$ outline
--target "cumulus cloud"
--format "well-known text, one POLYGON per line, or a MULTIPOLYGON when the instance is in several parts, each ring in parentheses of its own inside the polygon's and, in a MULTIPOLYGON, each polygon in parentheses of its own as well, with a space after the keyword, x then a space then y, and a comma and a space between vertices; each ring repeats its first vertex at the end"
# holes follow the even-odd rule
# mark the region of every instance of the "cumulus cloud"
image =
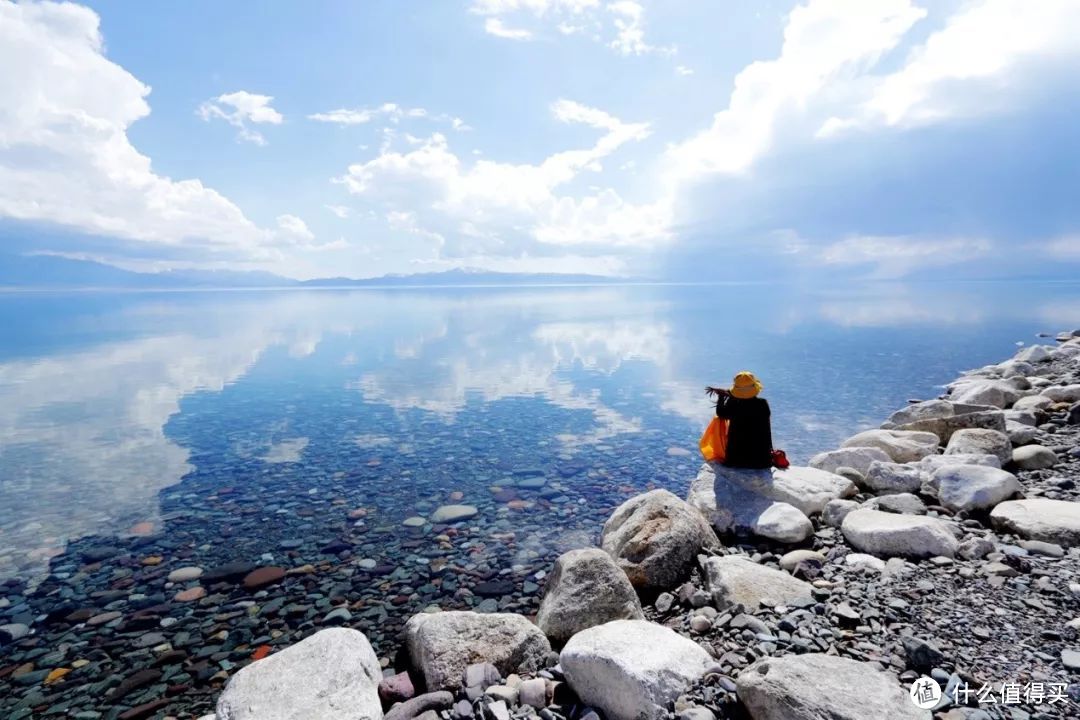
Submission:
POLYGON ((266 145, 266 140, 260 132, 249 127, 249 124, 269 124, 278 125, 283 122, 283 116, 270 105, 274 97, 241 91, 221 95, 206 101, 200 105, 197 111, 202 120, 209 122, 213 119, 221 119, 239 130, 238 139, 261 146, 266 145))
POLYGON ((452 256, 476 255, 513 256, 545 246, 643 246, 666 241, 669 209, 666 205, 635 205, 624 200, 614 189, 606 188, 581 195, 562 191, 566 186, 584 173, 600 172, 603 160, 628 143, 644 140, 650 134, 648 123, 627 123, 605 112, 570 100, 560 100, 551 105, 552 116, 561 123, 587 125, 603 133, 591 147, 555 152, 536 164, 517 164, 487 160, 465 161, 452 150, 446 137, 437 133, 402 151, 386 146, 375 159, 349 166, 347 173, 337 179, 351 192, 383 205, 394 229, 441 239, 438 249, 452 256))
POLYGON ((616 33, 608 45, 622 55, 642 55, 654 52, 659 52, 665 54, 674 54, 674 48, 659 48, 649 44, 645 41, 644 18, 645 9, 641 4, 632 0, 618 0, 607 5, 607 9, 613 16, 613 23, 616 33))
POLYGON ((19 68, 18 72, 0 72, 0 201, 0 217, 24 221, 53 223, 85 232, 198 254, 204 260, 265 260, 273 257, 274 233, 255 226, 233 202, 196 179, 174 180, 153 171, 150 159, 134 148, 127 135, 128 127, 151 112, 146 99, 151 89, 105 56, 97 15, 90 9, 72 4, 17 4, 0 0, 0 67, 19 68))
POLYGON ((513 40, 529 40, 533 37, 531 32, 524 29, 507 27, 500 18, 490 17, 485 20, 484 27, 485 32, 496 37, 513 40))
POLYGON ((471 128, 460 118, 443 113, 434 114, 423 108, 407 108, 394 103, 385 103, 375 107, 366 107, 350 109, 342 108, 326 112, 311 114, 307 116, 309 120, 346 126, 367 124, 375 120, 380 119, 396 124, 409 119, 427 119, 433 122, 449 124, 454 130, 464 131, 471 128))

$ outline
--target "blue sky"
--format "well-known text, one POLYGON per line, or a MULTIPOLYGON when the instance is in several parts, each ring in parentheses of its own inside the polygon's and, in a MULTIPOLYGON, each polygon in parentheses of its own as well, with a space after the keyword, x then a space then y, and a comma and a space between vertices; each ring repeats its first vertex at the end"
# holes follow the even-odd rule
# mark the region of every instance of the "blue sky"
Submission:
POLYGON ((898 277, 935 273, 961 277, 1066 274, 1080 270, 1080 142, 1076 125, 1080 8, 1073 0, 942 0, 819 0, 760 2, 685 0, 512 0, 219 3, 16 3, 0 0, 0 66, 19 69, 0 78, 0 238, 13 252, 62 254, 146 270, 190 267, 267 270, 295 277, 434 271, 455 267, 679 277, 851 276, 898 277))

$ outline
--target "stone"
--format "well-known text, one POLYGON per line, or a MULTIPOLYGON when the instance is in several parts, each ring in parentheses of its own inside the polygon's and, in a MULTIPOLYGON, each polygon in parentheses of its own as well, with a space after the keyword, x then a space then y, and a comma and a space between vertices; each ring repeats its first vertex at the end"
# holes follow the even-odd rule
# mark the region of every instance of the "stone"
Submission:
POLYGON ((10 624, 0 625, 0 645, 8 644, 16 641, 28 635, 30 630, 26 624, 20 623, 12 623, 10 624))
POLYGON ((880 573, 884 571, 886 566, 886 562, 872 555, 861 553, 848 553, 844 558, 844 564, 852 569, 865 571, 870 570, 874 572, 880 573))
POLYGON ((1032 553, 1049 557, 1062 558, 1065 553, 1063 548, 1059 545, 1036 540, 1023 540, 1018 543, 1020 547, 1032 553))
POLYGON ((1015 448, 1011 453, 1011 460, 1015 466, 1021 470, 1035 470, 1048 468, 1057 464, 1059 460, 1057 456, 1052 450, 1040 445, 1027 445, 1022 447, 1015 448))
POLYGON ((557 559, 549 575, 536 620, 538 626, 555 645, 562 645, 576 633, 589 627, 620 619, 644 619, 641 604, 625 573, 618 567, 608 553, 598 548, 570 550, 557 559))
POLYGON ((1068 501, 1038 498, 1019 500, 1010 500, 997 505, 990 515, 991 522, 996 529, 1014 534, 1026 539, 1043 541, 1060 545, 1067 548, 1080 545, 1080 503, 1068 501))
POLYGON ((1003 409, 1009 407, 1023 396, 1022 392, 1011 379, 1005 380, 967 378, 951 386, 950 399, 955 402, 969 404, 988 405, 1003 409))
MULTIPOLYGON (((454 702, 454 697, 452 693, 445 691, 437 691, 422 694, 393 707, 386 714, 384 720, 417 720, 426 713, 435 713, 446 709, 452 706, 454 702)), ((311 717, 311 720, 316 720, 317 716, 310 716, 304 715, 304 718, 311 717)))
POLYGON ((712 621, 707 617, 703 615, 696 615, 691 617, 689 623, 691 631, 697 634, 703 634, 709 631, 712 627, 712 621))
POLYGON ((1080 670, 1080 651, 1072 649, 1061 649, 1061 661, 1065 668, 1075 672, 1080 670))
POLYGON ((875 447, 884 451, 893 462, 901 463, 918 461, 924 457, 938 453, 939 439, 935 434, 929 432, 875 429, 859 433, 843 442, 841 447, 875 447))
POLYGON ((941 505, 953 511, 987 511, 1021 491, 1020 483, 1013 474, 996 468, 974 465, 943 466, 933 474, 931 483, 936 489, 941 505))
POLYGON ((954 557, 959 543, 945 522, 931 517, 889 513, 871 509, 860 509, 847 514, 841 526, 841 531, 849 543, 859 551, 881 557, 927 558, 939 555, 947 557, 954 557))
POLYGON ((256 569, 256 566, 248 562, 240 561, 233 561, 217 567, 212 568, 204 573, 200 578, 204 584, 209 585, 220 582, 235 582, 241 580, 249 573, 256 569))
POLYGON ((384 705, 389 706, 395 703, 407 701, 415 696, 415 690, 414 685, 408 673, 402 672, 382 679, 379 684, 377 692, 384 705))
POLYGON ((1051 350, 1057 349, 1052 346, 1034 345, 1020 350, 1014 357, 1017 361, 1035 364, 1045 362, 1051 360, 1051 350))
POLYGON ((944 455, 965 454, 990 454, 998 458, 1002 465, 1008 463, 1012 456, 1012 446, 1007 435, 1002 431, 983 429, 964 429, 954 433, 945 450, 944 455))
POLYGON ((1080 401, 1080 384, 1073 384, 1064 386, 1053 386, 1043 389, 1040 394, 1045 397, 1056 403, 1071 403, 1080 401))
POLYGON ((250 591, 255 591, 280 582, 285 578, 286 572, 284 568, 272 566, 258 568, 245 575, 242 583, 244 588, 250 591))
MULTIPOLYGON (((1000 409, 986 407, 981 409, 951 416, 920 420, 897 427, 902 430, 931 432, 937 436, 941 444, 947 444, 956 432, 967 429, 989 429, 1001 432, 1005 432, 1006 422, 1004 414, 1000 409)), ((961 406, 956 407, 983 407, 981 406, 961 406)))
POLYGON ((381 720, 383 715, 378 694, 381 672, 379 661, 364 634, 352 629, 334 628, 324 630, 267 657, 247 665, 230 678, 216 705, 217 720, 291 720, 302 717, 324 720, 381 720))
POLYGON ((764 604, 771 606, 789 604, 812 596, 812 586, 806 582, 793 577, 785 572, 761 565, 739 556, 708 557, 703 564, 707 586, 712 594, 716 608, 722 610, 738 603, 752 611, 764 604))
POLYGON ((960 544, 957 554, 964 559, 973 560, 979 560, 995 550, 994 542, 982 537, 973 537, 965 540, 960 544))
POLYGON ((511 720, 509 709, 505 700, 496 700, 485 705, 485 715, 488 720, 511 720))
POLYGON ((779 564, 782 569, 788 572, 792 572, 800 562, 812 562, 818 564, 819 566, 824 565, 827 561, 824 555, 816 551, 804 549, 798 549, 786 553, 779 559, 779 564))
POLYGON ((522 616, 504 613, 478 613, 467 610, 415 614, 405 625, 405 641, 413 666, 421 672, 427 690, 454 689, 461 687, 464 671, 468 665, 478 662, 490 662, 504 675, 516 672, 534 672, 544 667, 551 647, 543 632, 522 616))
POLYGON ((865 475, 871 463, 875 461, 890 461, 889 455, 879 447, 848 447, 817 454, 810 459, 809 467, 836 473, 840 467, 850 467, 865 475))
POLYGON ((1020 411, 1044 411, 1055 403, 1052 399, 1043 395, 1033 395, 1018 399, 1013 405, 1013 410, 1020 411))
POLYGON ((920 489, 923 479, 923 472, 916 466, 891 462, 874 461, 869 467, 864 479, 863 486, 868 490, 878 494, 901 493, 914 493, 920 489))
POLYGON ((753 520, 749 528, 750 532, 755 535, 783 543, 800 543, 812 534, 814 530, 809 518, 796 508, 786 503, 773 502, 753 520))
POLYGON ((901 642, 908 660, 908 666, 921 673, 929 673, 932 668, 940 666, 945 658, 942 652, 933 644, 923 639, 908 635, 901 638, 901 642))
POLYGON ((927 514, 927 508, 920 498, 911 493, 896 493, 873 498, 865 503, 862 507, 893 513, 915 515, 923 515, 927 514))
POLYGON ((737 694, 753 720, 861 720, 871 718, 878 720, 930 720, 930 712, 915 706, 895 676, 879 669, 877 664, 817 653, 762 659, 741 672, 736 679, 737 694))
POLYGON ((807 467, 793 467, 785 470, 728 468, 714 463, 704 463, 692 484, 688 496, 688 502, 700 511, 718 532, 751 533, 782 542, 798 542, 808 537, 812 530, 807 514, 821 512, 830 500, 855 494, 856 488, 851 481, 836 474, 807 467))
POLYGON ((199 579, 203 574, 203 568, 191 566, 181 568, 171 571, 167 577, 168 582, 181 583, 199 579))
POLYGON ((854 501, 838 499, 829 502, 826 506, 822 514, 822 519, 827 526, 839 528, 847 514, 860 507, 859 503, 854 501))
POLYGON ((538 709, 546 707, 548 703, 547 681, 543 678, 531 678, 533 679, 524 680, 519 687, 519 701, 522 706, 529 706, 538 709))
POLYGON ((637 590, 665 590, 675 586, 688 575, 698 553, 703 549, 718 546, 719 541, 700 511, 668 491, 658 489, 631 498, 620 505, 605 523, 601 535, 601 547, 611 555, 637 590))
POLYGON ((174 601, 179 602, 192 602, 201 599, 206 596, 207 592, 205 588, 201 586, 197 586, 178 592, 174 597, 174 601))
POLYGON ((430 517, 429 521, 434 524, 448 524, 472 518, 478 514, 478 510, 474 505, 452 504, 439 507, 430 517))
POLYGON ((1037 428, 1027 424, 1023 424, 1016 421, 1007 421, 1006 424, 1005 432, 1011 444, 1015 447, 1026 445, 1032 443, 1035 439, 1038 433, 1037 428))
POLYGON ((980 465, 1002 469, 1002 464, 997 456, 986 454, 956 454, 952 455, 935 455, 924 458, 915 465, 930 476, 940 467, 958 465, 980 465))
POLYGON ((711 710, 706 707, 698 706, 693 706, 680 710, 676 715, 676 720, 715 720, 716 716, 711 710))
POLYGON ((671 593, 663 592, 658 595, 655 600, 654 606, 659 613, 666 613, 671 609, 674 604, 675 598, 671 593))
POLYGON ((667 715, 667 707, 693 683, 714 663, 709 653, 696 643, 658 624, 639 620, 619 620, 585 630, 571 638, 560 655, 560 666, 570 687, 584 703, 600 709, 607 720, 659 720, 667 715))

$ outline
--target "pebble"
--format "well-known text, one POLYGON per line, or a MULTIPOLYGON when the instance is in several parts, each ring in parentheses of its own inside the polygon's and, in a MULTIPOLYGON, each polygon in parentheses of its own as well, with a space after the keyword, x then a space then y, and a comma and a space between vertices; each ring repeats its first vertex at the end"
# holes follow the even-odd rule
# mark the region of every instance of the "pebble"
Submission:
POLYGON ((193 566, 176 569, 170 572, 167 578, 169 582, 176 583, 186 582, 198 579, 204 572, 202 568, 193 566))
POLYGON ((197 586, 192 588, 178 592, 174 597, 174 600, 178 602, 192 602, 203 598, 208 594, 205 588, 201 586, 197 586))

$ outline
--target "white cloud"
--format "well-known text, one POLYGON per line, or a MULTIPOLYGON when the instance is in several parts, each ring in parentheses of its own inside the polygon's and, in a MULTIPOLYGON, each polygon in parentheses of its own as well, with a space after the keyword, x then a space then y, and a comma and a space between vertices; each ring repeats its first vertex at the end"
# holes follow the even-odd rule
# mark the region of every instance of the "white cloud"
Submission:
POLYGON ((670 148, 667 154, 669 171, 674 178, 691 178, 712 173, 740 174, 771 147, 780 121, 806 112, 812 101, 832 83, 851 77, 875 63, 883 54, 897 46, 904 35, 927 12, 905 0, 813 0, 796 8, 789 15, 779 58, 751 63, 737 75, 727 108, 717 113, 708 129, 670 148))
POLYGON ((538 16, 542 16, 550 12, 567 12, 571 14, 580 14, 587 10, 597 8, 600 4, 599 0, 474 0, 471 7, 472 12, 484 15, 491 15, 504 14, 519 11, 528 11, 538 16))
POLYGON ((1051 257, 1063 260, 1080 260, 1080 235, 1069 235, 1060 237, 1042 244, 1041 249, 1043 253, 1051 257))
POLYGON ((689 76, 695 74, 693 69, 683 65, 677 65, 675 69, 676 74, 683 76, 689 76))
POLYGON ((433 122, 449 124, 453 129, 461 131, 472 129, 461 119, 444 113, 434 114, 423 108, 407 108, 394 103, 385 103, 376 107, 351 109, 341 108, 326 112, 310 114, 306 117, 310 120, 347 126, 367 124, 377 119, 387 120, 395 125, 405 120, 427 119, 433 122))
POLYGON ((828 245, 820 251, 820 261, 826 265, 852 265, 871 264, 875 266, 875 277, 899 277, 919 268, 973 261, 990 253, 994 246, 988 240, 975 238, 954 238, 934 239, 900 236, 854 236, 828 245))
POLYGON ((926 42, 913 50, 899 71, 875 78, 868 98, 852 112, 832 117, 821 127, 822 135, 829 135, 848 128, 873 124, 908 126, 940 121, 952 117, 986 113, 1007 104, 1026 84, 1020 78, 1027 63, 1035 60, 1056 59, 1079 54, 1080 13, 1074 0, 982 0, 968 5, 949 18, 944 27, 930 35, 926 42))
POLYGON ((532 34, 529 30, 508 27, 498 18, 490 17, 485 20, 484 27, 485 32, 489 34, 503 39, 520 40, 528 40, 532 38, 532 34))
POLYGON ((632 0, 618 0, 607 5, 607 9, 613 16, 613 22, 616 32, 615 38, 609 43, 610 47, 625 56, 630 55, 640 55, 656 52, 664 54, 674 54, 674 48, 660 48, 650 45, 645 40, 644 23, 644 7, 639 3, 632 0))
POLYGON ((351 212, 349 207, 338 205, 327 204, 323 206, 330 212, 340 219, 345 219, 349 217, 351 212))
POLYGON ((222 119, 239 130, 238 139, 262 146, 266 144, 266 140, 261 133, 248 127, 248 123, 257 124, 270 124, 277 125, 283 123, 283 116, 269 105, 274 97, 241 91, 221 95, 205 102, 200 105, 197 112, 204 121, 209 121, 215 118, 222 119))
POLYGON ((19 68, 19 72, 0 72, 0 217, 53 223, 104 236, 155 243, 198 254, 205 263, 220 259, 265 260, 275 257, 273 232, 256 227, 230 200, 194 179, 176 181, 153 172, 150 158, 139 153, 126 135, 128 127, 151 112, 146 100, 151 89, 104 55, 97 14, 75 4, 15 4, 0 0, 0 68, 19 68))
POLYGON ((414 234, 425 233, 448 240, 444 250, 456 256, 483 254, 517 256, 531 244, 570 246, 606 245, 643 247, 667 240, 670 209, 666 204, 634 206, 612 189, 601 189, 585 195, 560 194, 561 189, 583 173, 600 171, 602 160, 626 144, 648 137, 648 124, 624 122, 603 111, 568 100, 559 100, 550 107, 554 118, 561 122, 587 125, 604 132, 592 147, 556 152, 535 164, 513 164, 480 159, 468 164, 450 149, 446 136, 436 133, 404 152, 386 146, 375 159, 349 166, 347 174, 337 179, 353 193, 380 203, 391 213, 397 228, 414 234))

